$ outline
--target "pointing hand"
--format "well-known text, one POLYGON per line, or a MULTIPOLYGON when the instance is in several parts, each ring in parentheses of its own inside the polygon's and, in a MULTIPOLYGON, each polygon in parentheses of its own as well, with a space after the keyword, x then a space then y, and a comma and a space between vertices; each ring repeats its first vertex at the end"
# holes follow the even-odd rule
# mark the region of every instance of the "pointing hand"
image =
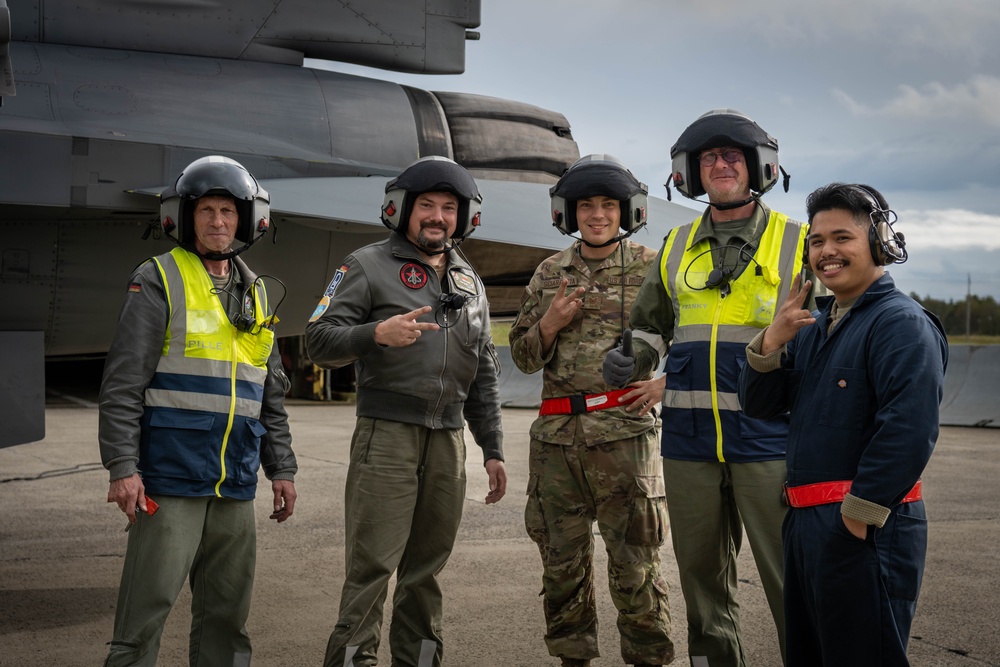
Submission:
POLYGON ((392 347, 401 347, 411 345, 420 337, 423 331, 435 331, 440 328, 437 324, 430 322, 417 322, 418 318, 432 310, 432 306, 424 306, 410 312, 394 316, 377 324, 374 335, 375 341, 380 345, 392 347))

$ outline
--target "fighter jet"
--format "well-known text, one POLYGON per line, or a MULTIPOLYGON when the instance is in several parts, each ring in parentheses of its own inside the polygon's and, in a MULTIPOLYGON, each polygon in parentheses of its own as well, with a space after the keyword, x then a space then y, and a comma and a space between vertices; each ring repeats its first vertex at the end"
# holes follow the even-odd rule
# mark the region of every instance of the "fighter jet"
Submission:
MULTIPOLYGON (((104 354, 110 343, 129 273, 140 261, 171 249, 158 224, 158 195, 193 159, 213 153, 241 161, 271 195, 272 230, 247 256, 256 271, 280 278, 287 294, 279 307, 278 336, 298 336, 337 266, 348 253, 389 233, 378 218, 386 181, 421 155, 444 155, 469 168, 484 195, 482 226, 461 248, 485 279, 494 315, 513 312, 535 265, 569 241, 546 222, 550 186, 580 154, 564 115, 521 102, 471 94, 432 92, 383 80, 302 66, 306 59, 331 60, 408 73, 451 74, 464 72, 466 44, 480 24, 479 0, 367 0, 363 3, 329 0, 103 0, 87 4, 66 0, 0 1, 0 368, 0 447, 44 437, 44 360, 104 354)), ((656 245, 668 229, 692 218, 690 209, 651 198, 649 239, 656 245)))

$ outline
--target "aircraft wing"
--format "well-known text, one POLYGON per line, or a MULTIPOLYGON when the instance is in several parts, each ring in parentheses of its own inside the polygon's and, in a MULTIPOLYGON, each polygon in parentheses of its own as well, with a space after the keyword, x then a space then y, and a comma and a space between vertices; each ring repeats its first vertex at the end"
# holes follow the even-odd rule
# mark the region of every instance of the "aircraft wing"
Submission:
MULTIPOLYGON (((346 255, 361 246, 382 239, 388 232, 378 217, 388 176, 261 179, 260 184, 269 192, 276 252, 254 250, 254 267, 263 266, 276 275, 303 277, 304 272, 312 270, 319 274, 306 283, 314 289, 324 286, 346 255)), ((482 225, 459 247, 486 283, 492 314, 496 317, 511 316, 517 312, 524 287, 541 261, 574 242, 551 225, 549 184, 476 178, 483 197, 482 225)), ((649 223, 630 238, 657 250, 671 228, 691 221, 697 214, 695 210, 655 197, 649 197, 649 223)), ((288 309, 307 311, 321 295, 309 291, 307 296, 294 289, 288 309)), ((139 193, 156 196, 160 190, 142 189, 139 193)), ((261 241, 266 246, 271 247, 271 241, 261 241)))
MULTIPOLYGON (((378 212, 389 177, 372 177, 298 178, 261 180, 261 185, 270 193, 272 217, 293 219, 299 223, 325 229, 336 222, 375 226, 379 230, 383 229, 378 212)), ((476 179, 483 197, 482 226, 468 239, 467 243, 484 241, 558 251, 569 245, 571 239, 560 233, 550 222, 550 185, 524 182, 476 179)), ((692 209, 654 197, 649 197, 649 224, 635 235, 635 240, 655 248, 659 246, 669 229, 691 221, 698 213, 692 209)))
MULTIPOLYGON (((117 49, 301 65, 304 57, 339 61, 403 72, 437 74, 459 74, 465 70, 465 42, 478 39, 478 34, 468 29, 479 27, 481 18, 480 0, 436 0, 432 2, 409 2, 398 0, 366 0, 362 3, 325 0, 192 0, 185 2, 158 2, 131 0, 101 0, 97 2, 77 2, 73 0, 25 0, 7 23, 7 33, 15 41, 108 49, 117 49)), ((0 37, 4 26, 0 20, 0 37)))
MULTIPOLYGON (((524 287, 539 264, 550 255, 568 246, 573 241, 551 224, 549 185, 476 178, 483 197, 482 225, 459 247, 486 283, 491 312, 494 317, 513 316, 518 310, 524 287)), ((264 180, 260 182, 271 195, 272 217, 281 236, 286 221, 329 232, 362 232, 356 238, 386 231, 378 216, 388 177, 326 177, 264 180)), ((698 213, 688 208, 650 196, 648 224, 633 235, 632 239, 657 250, 670 229, 693 219, 698 213)), ((342 256, 330 259, 335 263, 326 269, 329 275, 342 260, 342 256)), ((344 256, 352 249, 345 248, 344 256)))

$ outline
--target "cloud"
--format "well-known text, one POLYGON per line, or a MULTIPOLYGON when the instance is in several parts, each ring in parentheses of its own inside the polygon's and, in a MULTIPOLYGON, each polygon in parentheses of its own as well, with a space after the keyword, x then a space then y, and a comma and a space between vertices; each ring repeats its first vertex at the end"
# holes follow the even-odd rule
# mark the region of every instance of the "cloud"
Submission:
POLYGON ((944 83, 932 82, 917 88, 905 84, 897 86, 898 95, 879 106, 870 106, 855 101, 852 96, 837 87, 832 92, 834 98, 855 117, 876 117, 922 121, 946 120, 957 121, 977 120, 987 125, 1000 126, 1000 78, 986 75, 976 75, 964 83, 959 83, 949 87, 944 83))
POLYGON ((898 211, 900 222, 896 226, 898 230, 904 233, 908 247, 961 249, 973 247, 991 251, 1000 249, 1000 216, 975 212, 962 209, 946 209, 944 210, 916 210, 898 211))
MULTIPOLYGON (((997 60, 996 35, 1000 30, 1000 17, 995 0, 952 0, 946 3, 938 0, 842 0, 826 3, 804 3, 799 0, 757 0, 750 4, 742 0, 717 0, 710 3, 680 3, 672 10, 708 28, 754 35, 772 48, 789 49, 811 48, 844 52, 861 48, 870 59, 870 63, 908 63, 940 59, 988 70, 988 64, 997 60)), ((868 72, 858 71, 857 76, 865 76, 868 72)))
POLYGON ((977 248, 949 249, 929 248, 911 253, 909 260, 903 265, 891 265, 888 270, 895 280, 898 288, 905 292, 947 300, 962 300, 968 292, 982 297, 989 296, 1000 300, 1000 251, 977 248))

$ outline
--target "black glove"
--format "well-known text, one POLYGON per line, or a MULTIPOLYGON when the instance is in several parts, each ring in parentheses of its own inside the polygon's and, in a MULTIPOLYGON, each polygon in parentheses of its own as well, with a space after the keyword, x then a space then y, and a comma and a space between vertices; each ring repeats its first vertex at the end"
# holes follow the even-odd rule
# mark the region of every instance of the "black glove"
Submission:
POLYGON ((602 375, 604 380, 609 386, 622 387, 626 385, 632 376, 635 368, 635 360, 632 354, 632 331, 627 328, 623 333, 622 344, 608 352, 602 366, 602 375))

